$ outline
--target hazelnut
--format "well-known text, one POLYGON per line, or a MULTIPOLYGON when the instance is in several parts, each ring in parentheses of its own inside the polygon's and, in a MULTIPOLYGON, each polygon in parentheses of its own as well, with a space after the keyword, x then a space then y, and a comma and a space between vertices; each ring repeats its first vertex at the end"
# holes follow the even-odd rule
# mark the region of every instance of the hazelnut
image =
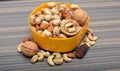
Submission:
POLYGON ((62 13, 62 18, 65 19, 72 19, 72 17, 70 13, 66 10, 63 10, 62 13))
POLYGON ((40 24, 40 29, 47 29, 49 27, 49 23, 46 21, 42 21, 41 26, 40 24))
POLYGON ((22 40, 24 41, 22 42, 31 41, 31 39, 26 37, 22 40))
POLYGON ((76 9, 73 13, 73 18, 78 21, 81 26, 83 26, 87 19, 87 12, 81 9, 76 9))
POLYGON ((61 26, 59 27, 61 27, 61 31, 65 34, 69 36, 71 36, 75 35, 80 31, 80 27, 77 21, 76 20, 68 19, 69 20, 64 20, 61 22, 61 26))
POLYGON ((37 24, 35 25, 36 31, 40 30, 40 26, 37 24))
POLYGON ((52 32, 54 28, 54 26, 52 20, 50 21, 49 22, 50 25, 47 30, 50 32, 52 32))
POLYGON ((35 55, 35 53, 36 55, 38 51, 38 47, 37 44, 31 41, 28 41, 24 42, 24 44, 22 46, 21 50, 24 55, 27 56, 31 57, 35 55))

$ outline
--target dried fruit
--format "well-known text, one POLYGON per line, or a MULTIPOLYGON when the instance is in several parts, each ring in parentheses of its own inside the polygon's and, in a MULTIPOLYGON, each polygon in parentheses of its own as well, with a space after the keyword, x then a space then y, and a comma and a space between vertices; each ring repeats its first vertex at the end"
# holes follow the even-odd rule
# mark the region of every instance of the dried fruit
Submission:
POLYGON ((83 58, 84 57, 86 53, 89 48, 87 44, 83 44, 79 46, 77 52, 76 50, 76 54, 75 54, 77 58, 83 58))

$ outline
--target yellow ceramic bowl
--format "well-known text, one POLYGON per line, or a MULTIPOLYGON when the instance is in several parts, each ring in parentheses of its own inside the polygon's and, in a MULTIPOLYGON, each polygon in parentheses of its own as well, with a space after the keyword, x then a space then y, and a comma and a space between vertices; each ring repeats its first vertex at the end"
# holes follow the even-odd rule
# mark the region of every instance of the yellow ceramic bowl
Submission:
MULTIPOLYGON (((88 18, 84 26, 83 26, 78 34, 72 37, 68 38, 49 38, 42 35, 36 32, 30 24, 30 16, 33 15, 38 11, 42 9, 47 7, 47 3, 43 3, 45 4, 42 4, 35 8, 30 14, 28 18, 28 22, 32 37, 33 41, 37 43, 40 47, 46 50, 53 52, 67 52, 71 51, 76 48, 76 47, 80 42, 84 36, 86 32, 88 27, 89 17, 88 15, 88 18)), ((69 7, 71 4, 65 4, 69 7)), ((58 4, 59 4, 59 2, 55 2, 58 4)))

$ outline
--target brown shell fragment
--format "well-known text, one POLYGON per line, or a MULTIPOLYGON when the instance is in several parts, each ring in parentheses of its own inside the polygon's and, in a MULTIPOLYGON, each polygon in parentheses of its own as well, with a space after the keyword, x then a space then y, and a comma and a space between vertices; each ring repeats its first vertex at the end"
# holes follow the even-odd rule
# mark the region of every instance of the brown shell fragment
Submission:
POLYGON ((69 36, 71 36, 75 35, 80 31, 80 27, 77 21, 70 19, 66 20, 63 20, 60 27, 61 27, 61 31, 65 34, 69 36), (72 23, 72 25, 67 27, 65 26, 68 24, 69 24, 72 23))
POLYGON ((35 55, 35 53, 36 55, 38 51, 38 47, 37 44, 31 41, 28 41, 24 42, 24 44, 22 46, 21 50, 24 55, 27 56, 31 57, 35 55))

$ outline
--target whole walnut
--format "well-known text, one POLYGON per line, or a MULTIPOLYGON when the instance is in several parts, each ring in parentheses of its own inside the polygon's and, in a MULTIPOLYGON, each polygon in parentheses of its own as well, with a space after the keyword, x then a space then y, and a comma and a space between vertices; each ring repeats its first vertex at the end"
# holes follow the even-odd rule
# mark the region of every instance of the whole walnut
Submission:
POLYGON ((86 11, 85 11, 81 9, 76 9, 73 13, 73 19, 77 20, 80 25, 83 26, 85 23, 87 19, 87 15, 88 16, 86 11))
POLYGON ((37 44, 31 41, 27 41, 23 43, 21 50, 24 55, 27 56, 31 57, 35 55, 35 53, 36 55, 38 51, 38 47, 37 44))

